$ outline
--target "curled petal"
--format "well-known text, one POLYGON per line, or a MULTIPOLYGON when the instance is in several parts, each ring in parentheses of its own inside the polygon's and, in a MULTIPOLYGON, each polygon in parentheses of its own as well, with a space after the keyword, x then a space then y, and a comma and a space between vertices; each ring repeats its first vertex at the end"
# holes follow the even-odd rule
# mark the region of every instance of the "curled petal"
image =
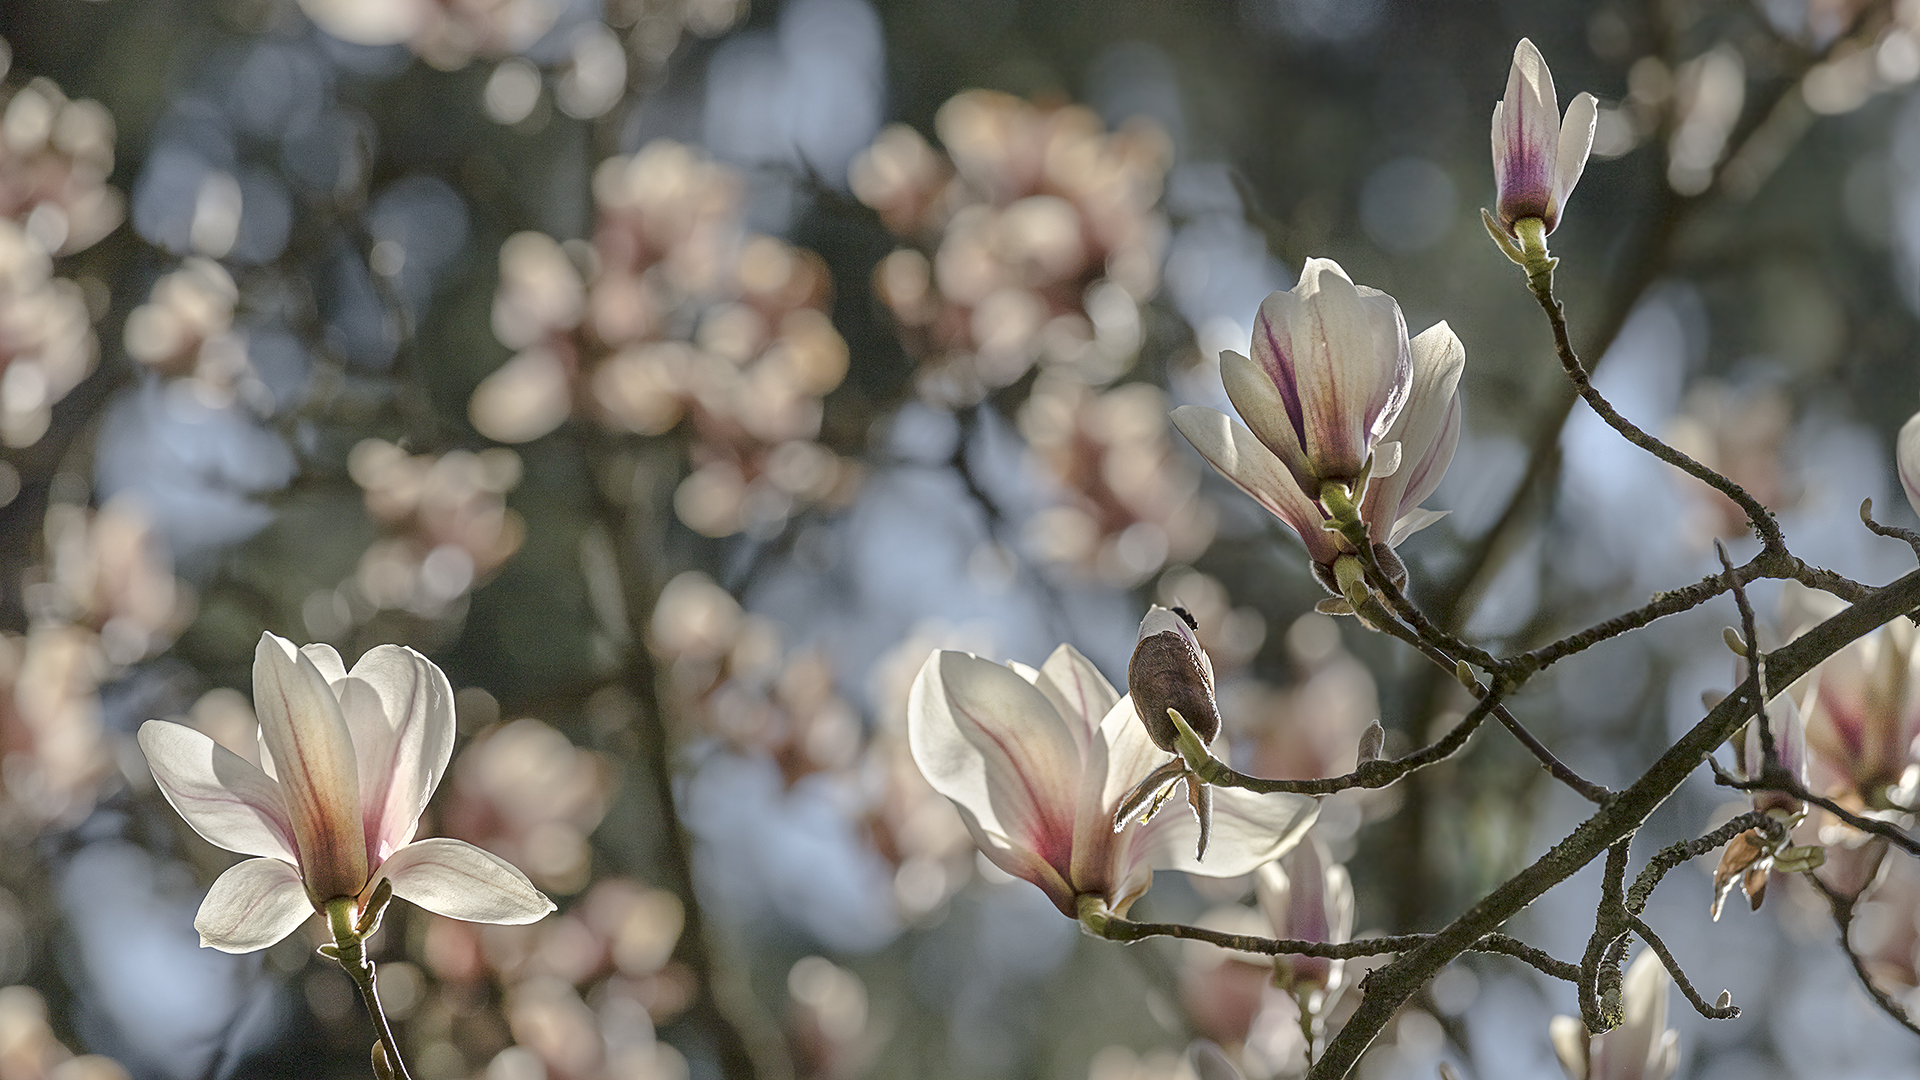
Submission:
POLYGON ((385 644, 368 651, 336 685, 356 753, 365 842, 375 863, 405 845, 450 759, 455 728, 450 684, 437 666, 410 648, 385 644))
POLYGON ((1411 340, 1412 374, 1408 401, 1385 438, 1402 444, 1402 466, 1389 475, 1377 475, 1370 480, 1362 506, 1363 516, 1376 540, 1387 539, 1400 520, 1410 514, 1440 484, 1457 446, 1460 430, 1460 408, 1458 385, 1465 363, 1464 346, 1443 320, 1411 340))
MULTIPOLYGON (((1219 357, 1223 388, 1240 418, 1263 444, 1267 446, 1302 486, 1314 483, 1314 473, 1303 445, 1297 392, 1293 391, 1289 380, 1287 396, 1283 394, 1272 373, 1272 362, 1259 362, 1226 349, 1219 357)), ((1267 323, 1263 320, 1256 324, 1254 355, 1258 357, 1275 354, 1276 350, 1271 344, 1263 348, 1263 339, 1271 341, 1267 323)), ((1292 370, 1290 362, 1286 369, 1290 376, 1292 370)))
POLYGON ((1591 93, 1581 92, 1570 102, 1560 127, 1553 171, 1552 199, 1546 219, 1549 233, 1556 224, 1567 199, 1583 172, 1588 159, 1597 125, 1597 100, 1591 93))
POLYGON ((434 838, 407 844, 382 865, 378 874, 391 882, 394 894, 434 913, 465 921, 500 924, 523 924, 537 921, 556 908, 515 866, 487 851, 455 839, 434 838))
POLYGON ((194 925, 200 935, 201 945, 230 953, 248 953, 276 944, 300 926, 315 910, 306 892, 300 873, 288 863, 272 858, 255 858, 238 863, 221 874, 212 884, 195 917, 194 925))
POLYGON ((308 890, 317 900, 356 895, 366 883, 368 872, 354 746, 337 699, 315 663, 285 640, 269 633, 261 637, 254 664, 255 703, 265 744, 271 749, 308 890))
MULTIPOLYGON (((1383 292, 1355 286, 1337 264, 1328 259, 1309 259, 1294 291, 1273 293, 1263 303, 1254 329, 1256 349, 1284 397, 1289 383, 1298 409, 1298 430, 1311 481, 1357 478, 1372 448, 1398 414, 1406 395, 1411 372, 1405 324, 1396 301, 1383 292)), ((1310 478, 1296 474, 1304 486, 1310 478)))
POLYGON ((168 721, 148 720, 140 728, 137 738, 163 795, 187 823, 207 841, 227 850, 292 863, 296 857, 294 835, 282 802, 279 785, 253 765, 200 732, 168 721))
POLYGON ((1199 406, 1181 406, 1170 414, 1176 427, 1214 468, 1299 534, 1312 560, 1329 565, 1339 554, 1333 535, 1324 529, 1325 518, 1314 501, 1301 487, 1281 461, 1244 426, 1215 410, 1199 406))

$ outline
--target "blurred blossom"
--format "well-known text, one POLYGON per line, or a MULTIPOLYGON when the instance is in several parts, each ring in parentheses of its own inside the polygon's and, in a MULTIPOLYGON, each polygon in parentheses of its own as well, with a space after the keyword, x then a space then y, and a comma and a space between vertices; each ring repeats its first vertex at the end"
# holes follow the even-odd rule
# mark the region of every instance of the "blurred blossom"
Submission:
POLYGON ((1550 70, 1534 43, 1523 37, 1516 46, 1504 97, 1495 107, 1492 122, 1492 153, 1498 199, 1496 215, 1508 234, 1516 236, 1516 224, 1523 219, 1540 218, 1548 235, 1555 230, 1567 199, 1584 170, 1595 131, 1598 100, 1586 91, 1575 95, 1562 119, 1550 70))
POLYGON ((238 400, 262 415, 273 412, 278 403, 275 391, 252 370, 246 334, 232 325, 239 294, 233 278, 217 261, 196 255, 157 281, 148 301, 129 313, 123 337, 128 356, 164 377, 182 379, 208 406, 223 409, 238 400))
POLYGON ((857 974, 820 956, 807 956, 795 963, 787 977, 789 1004, 787 1027, 795 1061, 795 1075, 802 1080, 831 1080, 861 1076, 881 1044, 881 1034, 870 1030, 867 988, 857 974))
POLYGON ((1248 767, 1257 775, 1286 779, 1309 779, 1340 775, 1354 768, 1360 736, 1381 713, 1375 681, 1366 666, 1343 647, 1338 623, 1327 616, 1311 613, 1299 617, 1286 632, 1285 645, 1295 675, 1292 684, 1281 690, 1250 682, 1223 687, 1222 697, 1232 701, 1224 710, 1237 738, 1249 742, 1248 767))
POLYGON ((1125 798, 1171 759, 1154 745, 1129 699, 1120 696, 1093 665, 1070 646, 1062 644, 1040 669, 999 665, 961 652, 935 652, 921 669, 909 704, 909 732, 914 758, 935 788, 954 802, 984 855, 998 867, 1039 887, 1063 914, 1078 919, 1083 898, 1121 915, 1150 886, 1153 869, 1177 869, 1207 876, 1237 876, 1281 854, 1295 843, 1317 812, 1318 801, 1304 797, 1251 796, 1237 788, 1212 792, 1210 859, 1195 854, 1204 831, 1194 817, 1175 812, 1160 813, 1144 824, 1131 815, 1115 829, 1116 812, 1125 798))
POLYGON ((1891 860, 1880 886, 1856 909, 1853 933, 1854 952, 1863 960, 1875 984, 1904 1004, 1910 1012, 1920 1007, 1920 864, 1911 858, 1898 856, 1891 860))
POLYGON ((300 0, 301 9, 324 31, 344 41, 361 45, 379 46, 403 44, 432 65, 445 71, 460 68, 475 56, 504 56, 524 50, 538 40, 554 23, 561 6, 554 0, 300 0))
POLYGON ((587 839, 606 814, 613 788, 612 770, 602 755, 575 747, 562 733, 536 719, 522 718, 482 734, 463 750, 453 769, 452 794, 443 819, 446 832, 498 854, 520 868, 540 887, 563 895, 578 892, 591 880, 591 849, 587 839))
POLYGON ((112 1059, 98 1055, 76 1055, 57 1038, 53 1030, 45 1001, 39 992, 30 986, 18 985, 0 988, 0 1080, 128 1080, 129 1072, 112 1059))
POLYGON ((124 217, 124 197, 105 183, 114 166, 115 125, 110 113, 96 101, 71 101, 49 80, 37 79, 3 97, 5 110, 0 113, 0 217, 20 225, 43 251, 64 256, 91 246, 116 228, 124 217))
POLYGON ((1903 424, 1898 435, 1896 453, 1897 470, 1911 506, 1920 514, 1920 412, 1903 424))
MULTIPOLYGON (((1860 813, 1882 813, 1913 809, 1920 786, 1920 637, 1908 620, 1896 620, 1856 640, 1826 659, 1796 685, 1804 715, 1813 789, 1860 813)), ((1803 623, 1792 628, 1796 634, 1840 610, 1841 602, 1810 590, 1791 589, 1788 596, 1797 599, 1803 623)))
POLYGON ((99 352, 90 314, 79 287, 72 281, 52 276, 51 260, 44 247, 16 222, 0 217, 0 441, 13 448, 35 444, 49 427, 52 407, 92 372, 99 352))
POLYGON ((349 671, 330 645, 301 648, 266 632, 256 650, 254 676, 262 765, 254 766, 192 727, 151 719, 139 729, 139 743, 162 793, 193 829, 215 846, 254 856, 225 870, 210 888, 193 921, 204 946, 241 954, 275 945, 334 899, 351 899, 356 917, 385 881, 393 895, 454 919, 520 925, 540 920, 555 908, 521 872, 495 855, 460 840, 416 837, 420 818, 448 763, 455 731, 451 690, 439 668, 409 648, 387 645, 368 651, 349 671))
POLYGON ((46 561, 29 573, 23 596, 31 620, 25 637, 7 636, 0 645, 0 749, 5 761, 0 773, 7 798, 33 819, 72 823, 91 811, 96 785, 109 771, 109 749, 105 741, 99 687, 135 663, 164 650, 193 616, 193 593, 173 576, 171 558, 146 516, 128 500, 116 498, 98 511, 59 503, 50 508, 45 521, 46 561))
POLYGON ((676 510, 687 525, 709 536, 774 533, 801 504, 841 504, 851 496, 858 469, 818 443, 825 395, 840 384, 848 368, 848 348, 826 314, 830 284, 823 260, 772 237, 745 234, 739 215, 740 177, 686 148, 662 139, 629 158, 610 159, 595 172, 594 191, 599 213, 593 244, 561 244, 539 233, 519 233, 504 244, 493 318, 496 337, 518 353, 475 389, 469 412, 480 432, 503 442, 526 442, 547 434, 578 412, 617 432, 659 436, 684 424, 692 436, 692 470, 675 495, 676 510))
POLYGON ((1108 382, 1131 367, 1142 341, 1140 305, 1157 291, 1168 230, 1158 206, 1172 151, 1165 133, 1148 121, 1132 121, 1110 134, 1093 111, 1077 105, 1043 109, 1001 92, 964 91, 941 107, 935 121, 946 155, 934 150, 910 127, 891 125, 851 164, 851 188, 907 244, 884 259, 876 272, 876 288, 895 316, 910 355, 919 362, 921 397, 947 407, 976 403, 986 392, 1015 383, 1038 362, 1095 386, 1108 382))
POLYGON ((668 665, 676 715, 689 719, 736 749, 761 754, 777 762, 789 786, 816 772, 845 770, 855 763, 865 743, 858 714, 837 692, 835 671, 826 656, 815 650, 787 651, 776 624, 763 616, 744 614, 732 597, 700 573, 689 571, 675 578, 662 593, 651 622, 651 647, 668 665))
MULTIPOLYGON (((1272 988, 1273 966, 1265 957, 1229 950, 1206 942, 1181 941, 1177 982, 1180 1000, 1196 1033, 1225 1047, 1237 1048, 1246 1041, 1256 1018, 1276 991, 1272 988)), ((1204 912, 1193 924, 1210 930, 1253 936, 1270 936, 1271 930, 1257 911, 1242 904, 1227 904, 1204 912)))
POLYGON ((463 600, 521 547, 527 528, 520 515, 506 506, 505 496, 519 484, 522 470, 518 454, 504 448, 416 455, 382 439, 370 438, 357 443, 348 456, 348 474, 364 492, 366 509, 383 532, 362 554, 356 574, 338 590, 351 598, 342 608, 323 595, 309 613, 333 637, 384 611, 400 612, 429 621, 452 621, 464 613, 463 600))
POLYGON ((1653 950, 1644 949, 1625 974, 1621 988, 1621 1002, 1625 1015, 1622 1024, 1605 1034, 1590 1035, 1580 1018, 1556 1015, 1550 1024, 1550 1033, 1557 1055, 1570 1080, 1669 1080, 1678 1068, 1679 1033, 1666 1027, 1667 999, 1671 978, 1653 950))
POLYGON ((1669 141, 1668 182, 1675 192, 1684 195, 1702 194, 1712 183, 1719 163, 1745 103, 1746 71, 1739 51, 1725 43, 1679 66, 1673 77, 1675 110, 1678 119, 1669 141))
MULTIPOLYGON (((1345 867, 1334 861, 1325 845, 1311 833, 1279 860, 1260 867, 1256 877, 1256 893, 1272 937, 1341 944, 1351 939, 1354 917, 1354 893, 1345 867)), ((1284 955, 1273 958, 1274 984, 1294 995, 1308 1014, 1319 1017, 1346 986, 1343 960, 1284 955)))
POLYGON ((1166 419, 1169 404, 1163 392, 1148 383, 1131 383, 1101 392, 1076 379, 1053 373, 1041 375, 1019 413, 1019 427, 1033 454, 1058 487, 1063 501, 1028 520, 1028 542, 1042 560, 1074 567, 1106 583, 1126 588, 1142 582, 1170 562, 1188 562, 1200 555, 1212 538, 1215 514, 1210 503, 1199 495, 1199 476, 1186 460, 1174 454, 1166 419))
MULTIPOLYGON (((1783 451, 1792 429, 1792 407, 1784 393, 1772 386, 1743 391, 1716 380, 1701 380, 1689 390, 1678 415, 1669 423, 1668 441, 1691 457, 1740 484, 1765 506, 1776 511, 1790 509, 1798 498, 1797 486, 1787 472, 1783 451)), ((1682 482, 1682 489, 1693 500, 1701 538, 1735 539, 1751 534, 1745 512, 1722 493, 1690 480, 1682 482)))

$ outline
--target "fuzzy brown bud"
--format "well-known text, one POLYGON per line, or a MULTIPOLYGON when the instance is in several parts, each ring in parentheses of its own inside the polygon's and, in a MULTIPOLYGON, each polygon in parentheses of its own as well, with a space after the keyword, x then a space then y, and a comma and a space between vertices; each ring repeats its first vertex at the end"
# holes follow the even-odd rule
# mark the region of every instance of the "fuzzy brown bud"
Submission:
POLYGON ((1175 709, 1203 743, 1211 743, 1221 730, 1211 666, 1184 611, 1154 606, 1143 621, 1138 641, 1129 665, 1128 682, 1136 709, 1155 745, 1177 754, 1178 732, 1167 712, 1175 709))

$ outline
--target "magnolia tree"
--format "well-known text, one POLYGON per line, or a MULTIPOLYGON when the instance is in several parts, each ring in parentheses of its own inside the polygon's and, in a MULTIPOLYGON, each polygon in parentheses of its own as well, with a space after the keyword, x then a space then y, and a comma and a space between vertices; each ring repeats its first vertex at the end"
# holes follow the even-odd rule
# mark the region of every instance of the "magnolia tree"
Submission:
MULTIPOLYGON (((1273 959, 1273 982, 1296 997, 1313 1080, 1346 1076, 1399 1010, 1447 966, 1471 951, 1505 954, 1575 988, 1582 1012, 1544 1030, 1573 1080, 1666 1080, 1677 1066, 1677 1036, 1665 1027, 1669 980, 1703 1017, 1730 1021, 1741 1014, 1730 993, 1703 996, 1646 917, 1649 898, 1676 866, 1720 850, 1711 917, 1736 885, 1758 909, 1772 872, 1803 874, 1823 896, 1864 984, 1888 1015, 1920 1034, 1901 1002, 1876 985, 1849 937, 1854 909, 1873 893, 1886 859, 1920 857, 1911 826, 1920 806, 1920 664, 1911 623, 1920 616, 1920 571, 1879 587, 1856 582, 1793 555, 1772 513, 1742 485, 1638 426, 1598 392, 1572 343, 1547 244, 1587 163, 1597 121, 1595 97, 1579 93, 1562 117, 1551 75, 1538 49, 1521 39, 1491 124, 1497 206, 1483 214, 1488 235, 1524 273, 1573 389, 1623 440, 1716 489, 1741 509, 1760 550, 1738 565, 1720 548, 1722 572, 1663 592, 1645 605, 1527 652, 1498 656, 1445 629, 1412 600, 1397 544, 1441 515, 1419 505, 1439 485, 1459 443, 1464 346, 1444 321, 1411 337, 1394 297, 1356 283, 1331 259, 1308 260, 1295 287, 1261 303, 1247 355, 1224 351, 1219 371, 1238 418, 1196 405, 1173 410, 1173 423, 1216 469, 1296 534, 1328 596, 1318 607, 1398 639, 1463 686, 1476 704, 1429 745, 1386 759, 1378 724, 1361 736, 1350 773, 1306 779, 1271 779, 1235 770, 1216 753, 1222 728, 1212 663, 1185 608, 1155 606, 1141 623, 1123 695, 1067 644, 1036 668, 936 650, 914 680, 908 719, 913 757, 931 786, 954 802, 980 851, 998 868, 1032 883, 1090 935, 1119 942, 1174 936, 1273 959), (1304 837, 1325 795, 1390 786, 1461 751, 1491 718, 1554 778, 1594 806, 1590 816, 1550 850, 1436 932, 1351 939, 1352 896, 1344 874, 1304 837), (1506 703, 1536 674, 1573 655, 1731 593, 1742 619, 1725 640, 1739 660, 1738 685, 1620 789, 1577 774, 1506 703), (1158 868, 1229 878, 1256 869, 1272 937, 1126 918, 1158 868), (1596 861, 1603 865, 1591 935, 1579 958, 1555 957, 1503 931, 1533 900, 1596 861), (1635 834, 1688 777, 1709 769, 1719 783, 1751 795, 1751 808, 1704 836, 1657 850, 1634 850, 1635 834), (1790 640, 1769 649, 1745 589, 1759 579, 1783 579, 1808 592, 1790 640), (1330 1032, 1322 1027, 1347 960, 1386 957, 1357 984, 1357 1000, 1330 1032)), ((1920 511, 1920 415, 1901 430, 1897 470, 1920 511)), ((1217 1048, 1199 1048, 1193 1065, 1204 1078, 1236 1075, 1217 1048)), ((1920 546, 1920 534, 1877 524, 1863 504, 1863 527, 1920 546)))

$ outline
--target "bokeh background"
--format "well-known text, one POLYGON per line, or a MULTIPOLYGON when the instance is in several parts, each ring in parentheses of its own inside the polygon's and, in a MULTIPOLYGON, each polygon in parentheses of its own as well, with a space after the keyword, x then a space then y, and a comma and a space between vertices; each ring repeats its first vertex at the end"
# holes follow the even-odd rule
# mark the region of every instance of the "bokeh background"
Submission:
MULTIPOLYGON (((479 928, 396 909, 377 943, 383 990, 418 1078, 1171 1078, 1195 1035, 1232 1045, 1254 1078, 1302 1068, 1296 1013, 1259 968, 1205 947, 1091 941, 1030 886, 992 873, 905 754, 905 687, 933 647, 1032 661, 1070 640, 1118 680, 1147 602, 1184 602, 1213 652, 1237 764, 1271 776, 1324 776, 1351 768, 1359 732, 1377 716, 1402 752, 1465 709, 1457 688, 1393 642, 1324 616, 1298 544, 1202 464, 1164 420, 1173 404, 1224 405, 1217 351, 1245 348, 1258 302, 1318 255, 1398 297, 1415 332, 1445 318, 1466 344, 1465 436, 1435 505, 1452 515, 1403 547, 1417 599, 1494 649, 1526 648, 1715 570, 1713 540, 1750 552, 1736 509, 1573 412, 1540 314, 1477 220, 1492 194, 1486 123, 1519 36, 1539 44, 1563 89, 1602 99, 1595 155, 1553 241, 1575 337, 1622 411, 1740 481, 1778 512, 1796 553, 1864 581, 1891 579, 1912 554, 1857 524, 1862 497, 1889 523, 1913 525, 1891 467, 1892 433, 1920 401, 1920 5, 1859 0, 1114 0, 7 0, 0 33, 0 1080, 366 1075, 370 1025, 310 933, 244 958, 197 949, 191 914, 229 856, 197 839, 163 803, 132 738, 147 717, 175 718, 250 752, 249 658, 262 629, 358 652, 399 641, 432 655, 457 687, 461 741, 426 825, 511 858, 562 906, 540 926, 479 928)), ((1747 1015, 1711 1026, 1672 1003, 1687 1078, 1913 1076, 1920 1045, 1869 1006, 1818 904, 1782 880, 1763 910, 1707 922, 1707 869, 1675 873, 1649 912, 1709 996, 1727 986, 1747 1015)), ((1436 929, 1583 816, 1503 734, 1481 733, 1467 753, 1390 791, 1329 798, 1314 833, 1352 873, 1359 931, 1436 929)), ((1586 653, 1528 685, 1514 709, 1578 770, 1621 785, 1735 679, 1722 602, 1586 653)), ((1455 964, 1397 1020, 1361 1067, 1366 1078, 1556 1076, 1546 1021, 1575 1007, 1570 989, 1497 956, 1455 964)), ((1920 875, 1904 865, 1863 918, 1861 944, 1889 993, 1913 993, 1920 875)), ((1261 932, 1250 883, 1163 876, 1137 913, 1261 932)), ((1595 880, 1583 874, 1535 905, 1517 931, 1566 957, 1590 930, 1595 880)), ((1657 815, 1636 851, 1705 830, 1736 806, 1701 776, 1657 815)))

